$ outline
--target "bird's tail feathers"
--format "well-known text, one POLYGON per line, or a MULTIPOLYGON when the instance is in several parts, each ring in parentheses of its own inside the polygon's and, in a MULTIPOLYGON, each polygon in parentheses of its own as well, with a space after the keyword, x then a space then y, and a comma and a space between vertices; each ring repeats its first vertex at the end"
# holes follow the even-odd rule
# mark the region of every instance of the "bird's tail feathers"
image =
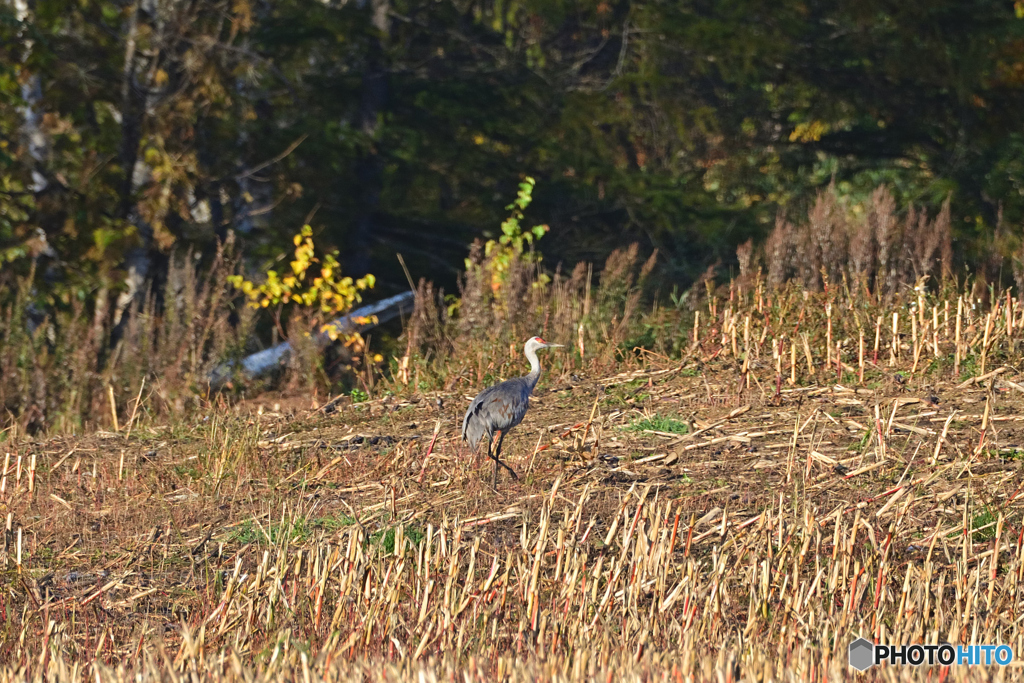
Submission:
POLYGON ((474 452, 476 451, 483 436, 485 436, 485 430, 478 425, 472 423, 468 424, 463 432, 463 439, 468 442, 470 449, 474 452))

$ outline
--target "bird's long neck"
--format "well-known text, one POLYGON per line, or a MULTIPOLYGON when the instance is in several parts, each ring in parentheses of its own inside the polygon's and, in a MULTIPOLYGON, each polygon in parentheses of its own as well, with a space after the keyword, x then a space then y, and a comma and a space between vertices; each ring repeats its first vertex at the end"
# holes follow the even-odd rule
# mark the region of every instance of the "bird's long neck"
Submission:
POLYGON ((525 349, 525 354, 530 363, 531 369, 530 373, 526 377, 531 391, 536 385, 539 379, 541 369, 539 360, 536 351, 532 346, 525 349))

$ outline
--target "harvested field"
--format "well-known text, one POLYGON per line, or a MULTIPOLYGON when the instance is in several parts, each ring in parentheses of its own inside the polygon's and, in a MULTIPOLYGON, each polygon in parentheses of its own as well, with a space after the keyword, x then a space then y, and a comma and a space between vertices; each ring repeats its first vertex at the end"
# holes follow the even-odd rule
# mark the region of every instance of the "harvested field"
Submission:
MULTIPOLYGON (((892 366, 869 352, 813 348, 728 322, 726 313, 678 360, 644 354, 621 373, 569 370, 545 374, 527 418, 504 442, 508 463, 521 475, 518 484, 503 473, 496 492, 490 488, 491 464, 459 442, 462 412, 479 386, 463 376, 445 393, 395 395, 363 403, 266 400, 210 412, 190 426, 148 425, 85 436, 9 441, 0 492, 7 518, 4 594, 0 598, 5 676, 73 680, 126 678, 257 680, 824 680, 858 676, 847 664, 847 645, 858 635, 889 643, 1005 643, 1024 654, 1019 606, 1024 563, 1021 460, 1024 455, 1024 380, 1013 366, 1014 327, 997 344, 991 315, 982 340, 955 342, 956 363, 991 353, 999 362, 964 379, 942 370, 938 334, 893 342, 892 366), (920 358, 934 350, 938 370, 924 374, 920 358)), ((868 678, 999 679, 1018 676, 1016 667, 874 667, 868 678)))

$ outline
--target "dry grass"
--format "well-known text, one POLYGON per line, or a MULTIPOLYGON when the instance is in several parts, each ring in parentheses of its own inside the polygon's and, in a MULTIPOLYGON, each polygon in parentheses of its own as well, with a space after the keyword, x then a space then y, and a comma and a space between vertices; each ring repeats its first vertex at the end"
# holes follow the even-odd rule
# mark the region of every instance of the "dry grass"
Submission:
MULTIPOLYGON (((614 251, 603 265, 579 264, 569 273, 547 271, 530 259, 511 258, 503 287, 493 288, 490 275, 495 263, 478 242, 470 251, 471 267, 460 283, 456 298, 421 280, 416 310, 401 340, 390 340, 386 331, 374 334, 373 355, 342 348, 324 360, 302 337, 310 321, 294 315, 287 326, 296 350, 286 371, 272 380, 288 391, 320 394, 355 389, 372 396, 429 390, 449 391, 467 378, 484 385, 518 367, 521 340, 536 333, 563 341, 571 350, 556 360, 557 368, 608 373, 635 366, 641 351, 678 359, 687 351, 694 311, 701 309, 704 288, 712 292, 717 263, 682 297, 655 291, 652 276, 658 253, 640 255, 637 244, 614 251), (377 352, 387 358, 380 366, 371 360, 377 352)), ((92 308, 74 298, 65 303, 50 302, 47 318, 29 303, 36 296, 27 284, 18 295, 0 297, 7 305, 0 313, 0 427, 31 433, 80 433, 99 428, 112 429, 137 417, 166 421, 185 419, 209 407, 209 370, 224 361, 255 350, 253 316, 225 279, 238 268, 229 243, 200 271, 191 257, 173 260, 165 283, 118 327, 112 319, 110 292, 97 292, 92 308)), ((898 215, 894 199, 883 186, 865 207, 845 206, 831 189, 822 193, 804 221, 791 223, 782 217, 762 249, 748 242, 737 250, 739 277, 733 288, 779 291, 796 284, 812 292, 853 289, 857 308, 896 304, 926 284, 950 298, 954 272, 948 201, 933 218, 912 208, 898 215)), ((1011 271, 1024 282, 1021 248, 1003 229, 990 246, 990 262, 972 281, 972 299, 989 300, 988 283, 997 283, 1004 254, 1016 253, 1011 271)))
POLYGON ((151 291, 120 321, 114 321, 109 291, 95 292, 95 307, 91 311, 76 298, 54 304, 45 315, 31 303, 33 295, 26 283, 0 314, 0 427, 30 433, 93 431, 101 427, 112 428, 115 413, 120 424, 149 415, 155 418, 186 417, 204 407, 209 371, 224 359, 242 355, 253 330, 253 311, 234 304, 235 293, 225 278, 237 268, 231 241, 220 247, 209 265, 201 271, 190 253, 171 261, 165 282, 159 291, 151 291), (25 322, 35 320, 34 329, 25 322))
POLYGON ((392 373, 381 378, 380 390, 398 394, 410 390, 448 392, 470 377, 475 385, 492 383, 496 378, 518 372, 523 340, 536 334, 565 343, 568 351, 550 360, 559 371, 568 369, 606 372, 635 361, 636 347, 644 347, 665 355, 678 355, 686 343, 682 332, 688 325, 686 312, 642 305, 646 285, 657 260, 657 251, 642 259, 637 244, 612 252, 601 270, 599 283, 592 266, 581 262, 568 275, 557 270, 543 287, 539 282, 543 271, 535 264, 512 259, 508 285, 495 293, 483 276, 487 264, 478 243, 471 251, 471 260, 485 267, 466 273, 457 302, 446 301, 445 294, 424 280, 419 283, 415 310, 406 329, 404 356, 392 358, 392 373))
MULTIPOLYGON (((454 370, 441 392, 410 391, 358 404, 246 403, 183 426, 139 425, 131 433, 10 442, 0 496, 8 513, 0 657, 3 677, 60 680, 385 680, 831 680, 850 677, 845 648, 856 634, 891 642, 1005 643, 1024 653, 1019 597, 1024 561, 1021 467, 1024 413, 1017 363, 1024 308, 1007 294, 985 309, 956 292, 944 300, 919 289, 905 300, 885 303, 836 287, 811 296, 796 288, 768 292, 756 278, 707 297, 677 360, 647 351, 620 361, 582 362, 571 352, 551 356, 531 413, 506 442, 506 454, 522 480, 490 491, 488 463, 467 453, 457 437, 462 411, 483 378, 454 370)), ((1016 673, 995 668, 882 668, 867 674, 872 679, 989 680, 1016 673)), ((491 346, 492 367, 468 357, 463 365, 506 376, 521 370, 519 350, 491 346)), ((631 305, 615 293, 592 292, 592 307, 631 305)))
MULTIPOLYGON (((946 281, 954 272, 949 199, 945 202, 934 218, 911 205, 903 218, 898 215, 895 200, 886 187, 880 186, 873 194, 867 207, 844 207, 832 187, 820 193, 804 224, 794 225, 781 215, 766 243, 764 251, 768 284, 775 289, 792 280, 815 292, 829 283, 838 283, 845 278, 853 284, 869 288, 878 296, 895 296, 899 287, 929 276, 933 281, 946 281)), ((999 258, 995 271, 1003 261, 999 258)))
MULTIPOLYGON (((801 226, 781 222, 763 252, 740 248, 740 279, 715 289, 712 270, 671 308, 641 303, 655 257, 643 259, 635 247, 617 251, 599 272, 584 264, 540 287, 536 265, 512 262, 508 287, 495 292, 479 275, 466 276, 457 303, 423 281, 400 357, 393 357, 391 377, 366 376, 369 401, 264 396, 234 405, 202 403, 190 420, 155 403, 166 399, 139 391, 132 405, 116 394, 108 432, 29 439, 20 428, 5 435, 0 492, 6 523, 0 615, 0 678, 64 681, 449 680, 655 680, 736 681, 870 679, 1000 680, 1016 677, 1018 669, 881 667, 856 677, 847 665, 846 647, 858 635, 892 643, 1005 643, 1024 653, 1020 590, 1024 569, 1024 479, 1024 381, 1019 366, 1024 307, 1011 293, 952 279, 947 213, 896 215, 891 197, 879 190, 861 221, 824 195, 801 226), (490 464, 459 441, 462 412, 483 385, 523 372, 522 338, 539 333, 567 347, 542 359, 546 369, 527 418, 505 441, 505 455, 521 477, 490 490, 490 464)), ((195 377, 231 336, 188 336, 225 305, 212 286, 182 300, 209 302, 169 334, 165 320, 132 338, 159 340, 140 376, 195 377), (172 364, 157 360, 167 348, 181 351, 172 364)), ((320 367, 300 353, 294 382, 320 367)))

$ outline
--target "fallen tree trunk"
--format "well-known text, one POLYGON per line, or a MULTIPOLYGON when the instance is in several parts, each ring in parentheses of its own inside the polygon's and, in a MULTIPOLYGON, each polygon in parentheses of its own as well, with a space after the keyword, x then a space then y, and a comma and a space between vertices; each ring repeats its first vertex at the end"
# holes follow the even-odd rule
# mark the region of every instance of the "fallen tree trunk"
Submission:
MULTIPOLYGON (((409 291, 358 309, 329 323, 326 327, 332 328, 336 335, 365 331, 412 310, 415 296, 413 291, 409 291), (375 315, 377 321, 365 320, 375 315)), ((243 380, 251 380, 263 376, 287 363, 292 350, 290 342, 284 342, 268 349, 252 354, 241 361, 239 369, 234 361, 223 363, 211 372, 209 379, 211 389, 219 389, 237 373, 243 380)), ((317 349, 322 350, 333 342, 327 331, 321 331, 312 336, 317 349)))

